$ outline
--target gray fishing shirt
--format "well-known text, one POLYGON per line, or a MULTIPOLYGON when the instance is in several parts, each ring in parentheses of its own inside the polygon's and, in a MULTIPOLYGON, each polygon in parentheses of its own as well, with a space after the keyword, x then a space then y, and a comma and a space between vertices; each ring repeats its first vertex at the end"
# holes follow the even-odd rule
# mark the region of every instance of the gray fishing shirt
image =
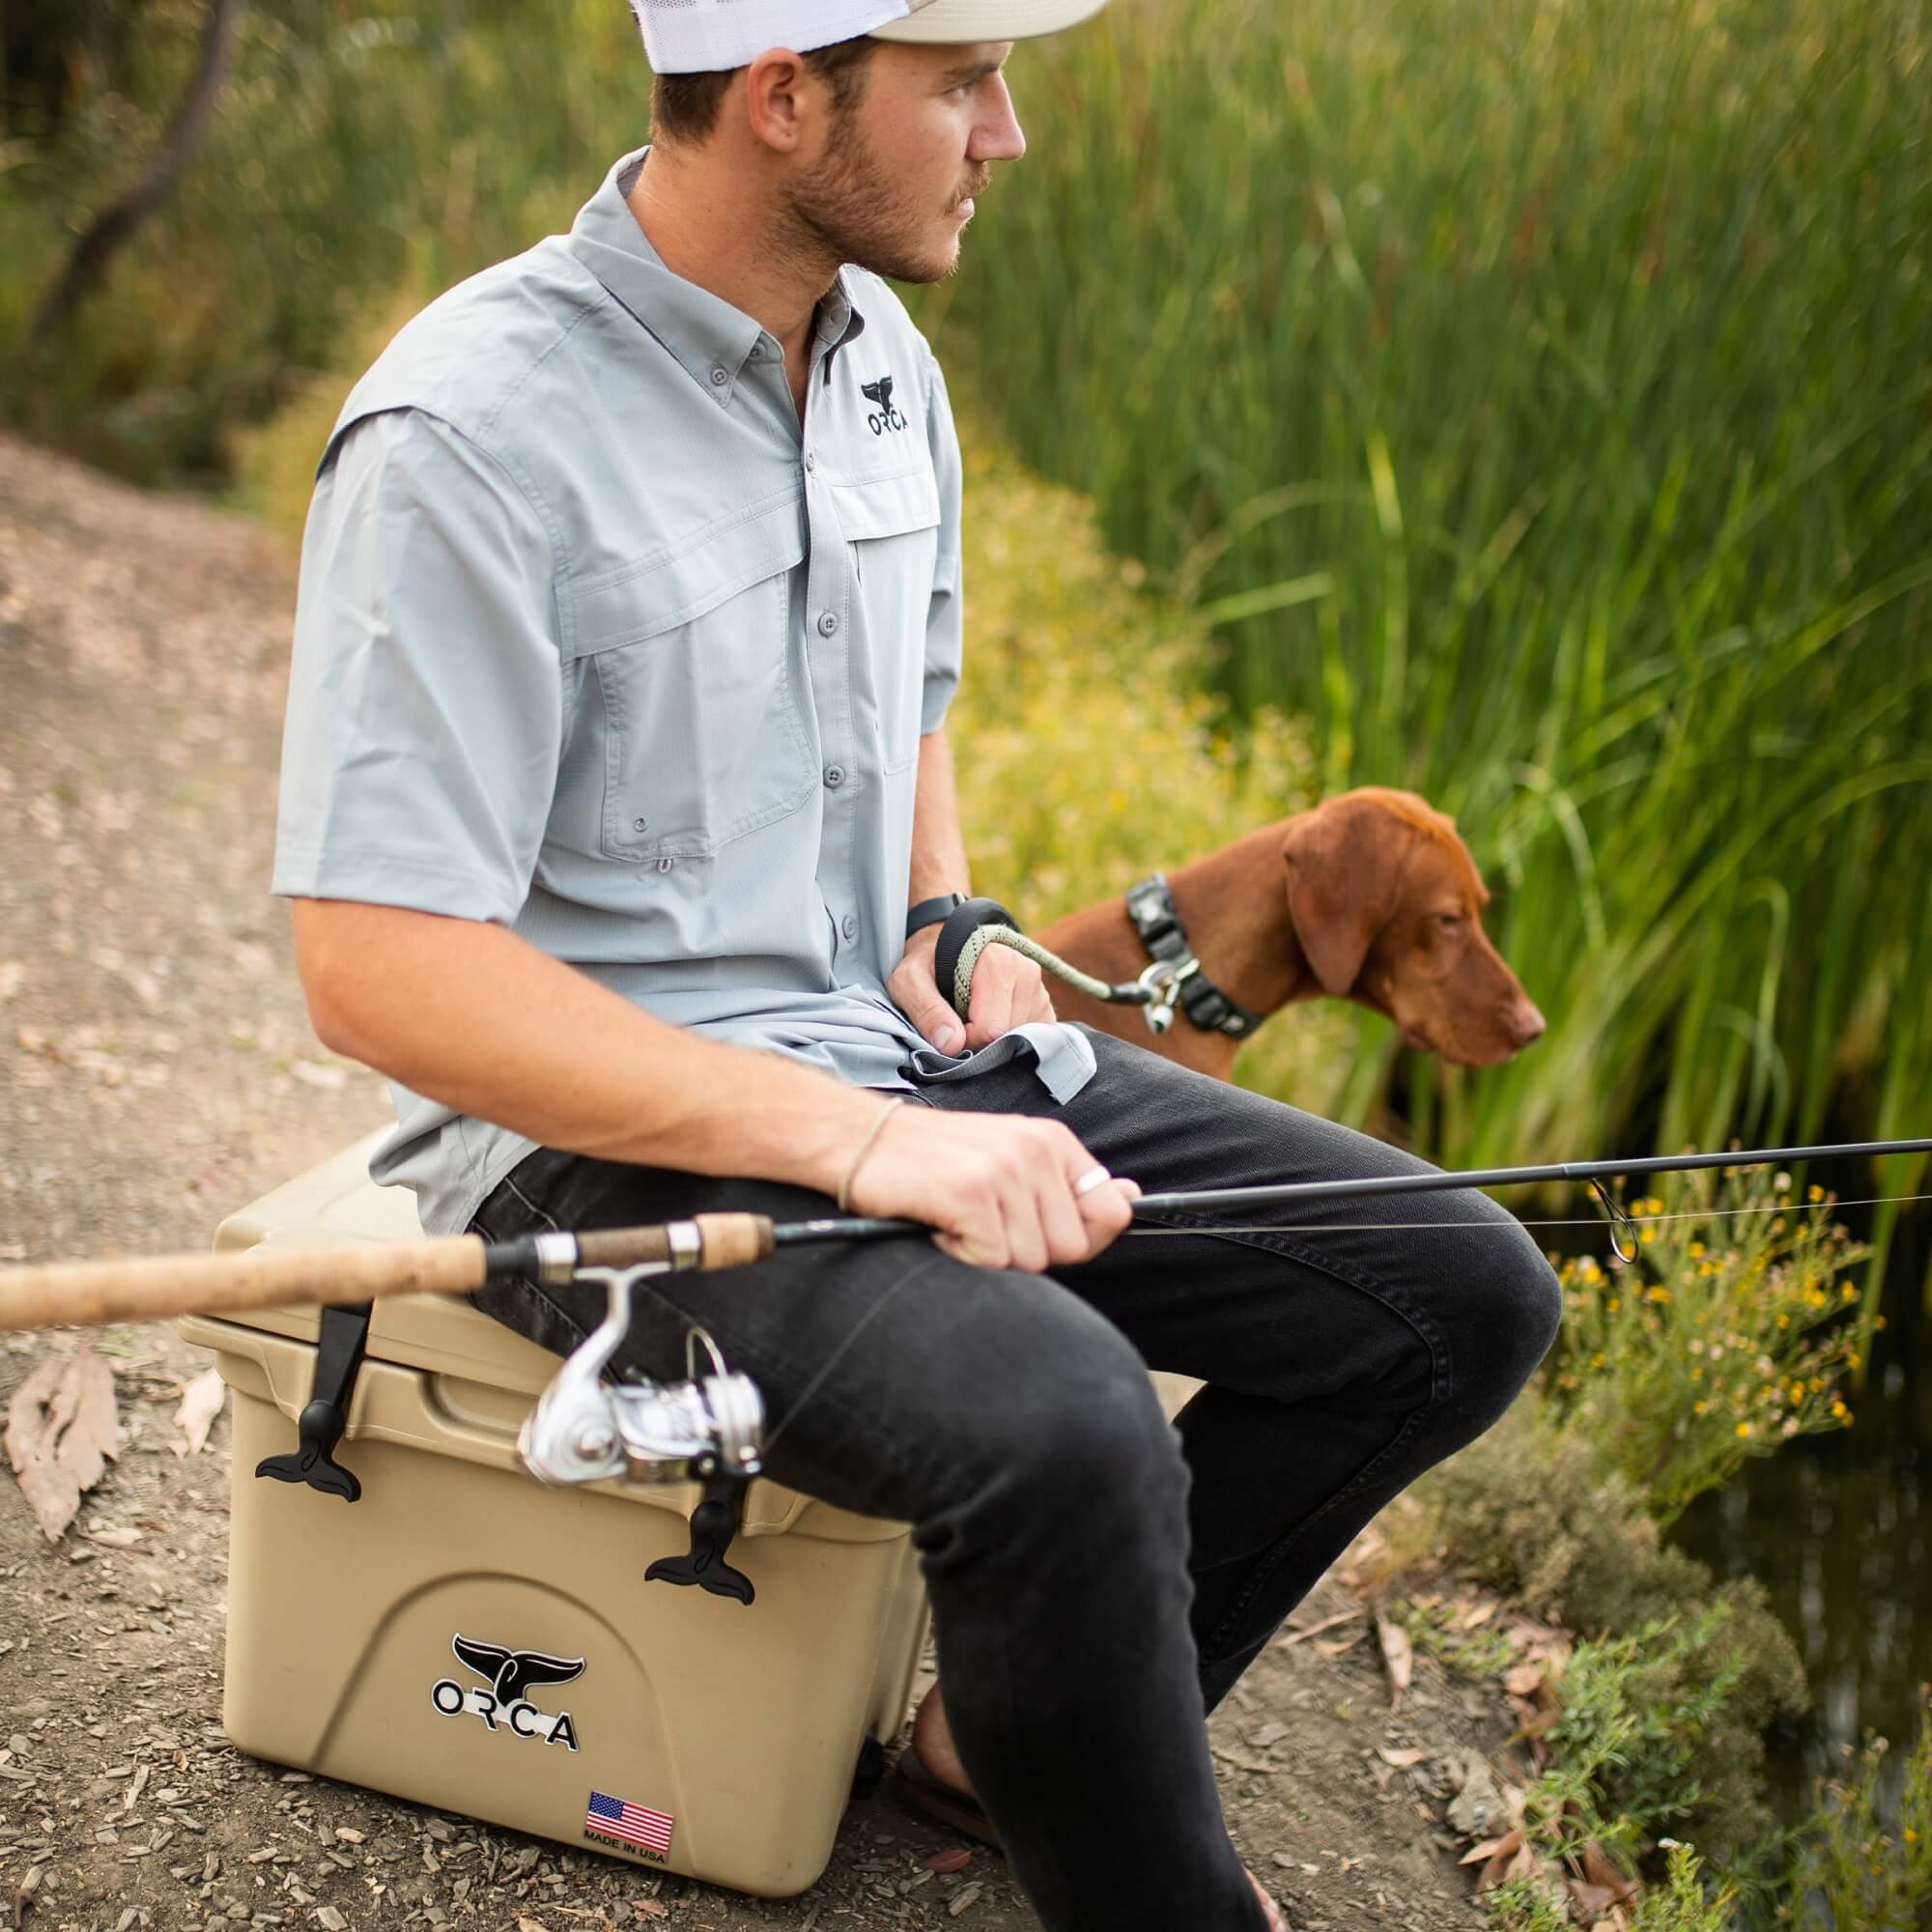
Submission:
MULTIPOLYGON (((357 900, 499 923, 664 1020, 881 1089, 972 1074, 1026 1046, 1061 1099, 1092 1077, 1093 1051, 1073 1027, 1019 1029, 977 1055, 950 1058, 927 1046, 884 992, 902 952, 920 737, 940 727, 961 670, 960 457, 945 385, 929 347, 885 282, 848 264, 818 305, 803 426, 777 341, 754 319, 665 268, 627 207, 642 150, 619 160, 570 229, 458 285, 410 321, 350 394, 321 460, 303 542, 271 890, 281 895, 357 900)), ((399 1124, 370 1165, 375 1179, 412 1187, 425 1232, 457 1232, 534 1142, 392 1084, 399 1124)))

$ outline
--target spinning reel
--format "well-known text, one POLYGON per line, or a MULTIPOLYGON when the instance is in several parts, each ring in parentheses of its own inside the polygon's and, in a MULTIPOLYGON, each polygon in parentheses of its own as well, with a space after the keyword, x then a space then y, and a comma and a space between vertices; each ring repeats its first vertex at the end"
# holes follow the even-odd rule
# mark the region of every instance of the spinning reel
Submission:
POLYGON ((576 1268, 575 1279, 606 1283, 608 1308, 603 1321, 568 1358, 543 1393, 518 1435, 518 1451, 530 1473, 549 1486, 570 1486, 615 1478, 643 1483, 701 1482, 704 1494, 691 1518, 692 1545, 686 1556, 657 1559, 646 1570, 645 1578, 691 1584, 751 1604, 754 1595, 750 1579, 724 1563, 724 1552, 741 1521, 744 1490, 762 1469, 764 1401, 751 1378, 728 1371, 711 1336, 694 1323, 686 1335, 686 1380, 677 1383, 604 1382, 603 1373, 630 1332, 632 1288, 641 1278, 672 1271, 680 1264, 674 1259, 627 1267, 576 1268), (696 1350, 701 1341, 715 1372, 699 1378, 696 1350))

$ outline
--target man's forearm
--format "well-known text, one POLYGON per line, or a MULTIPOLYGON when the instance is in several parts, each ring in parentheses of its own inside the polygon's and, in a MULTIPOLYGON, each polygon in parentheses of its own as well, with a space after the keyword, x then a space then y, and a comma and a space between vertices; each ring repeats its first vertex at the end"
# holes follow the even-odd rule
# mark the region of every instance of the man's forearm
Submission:
POLYGON ((908 897, 909 905, 952 892, 970 895, 970 873, 960 827, 952 760, 949 743, 943 728, 921 738, 915 804, 908 897))
POLYGON ((881 1101, 823 1072, 769 1054, 717 1042, 665 1023, 498 925, 355 902, 298 899, 294 905, 298 957, 313 1021, 325 1043, 435 1100, 560 1150, 703 1174, 766 1178, 835 1191, 881 1101))

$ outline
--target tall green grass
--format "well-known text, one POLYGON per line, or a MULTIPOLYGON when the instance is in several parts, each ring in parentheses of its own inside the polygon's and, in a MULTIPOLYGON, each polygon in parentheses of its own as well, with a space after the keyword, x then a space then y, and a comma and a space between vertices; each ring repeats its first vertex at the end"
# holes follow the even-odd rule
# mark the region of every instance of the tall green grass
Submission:
MULTIPOLYGON (((1009 69, 1032 150, 985 197, 959 277, 917 298, 923 320, 1034 467, 1093 496, 1106 538, 1212 626, 1211 682, 1236 719, 1276 703, 1312 721, 1321 786, 1408 784, 1457 816, 1497 895, 1489 923, 1551 1025, 1513 1065, 1470 1075, 1404 1054, 1387 1024, 1362 1011, 1339 1117, 1366 1123, 1393 1102, 1418 1148, 1452 1162, 1792 1135, 1911 1130, 1932 1076, 1932 63, 1917 0, 1120 0, 1093 24, 1017 51, 1009 69)), ((624 0, 258 0, 212 143, 182 192, 55 351, 30 362, 14 345, 64 235, 127 178, 191 59, 198 7, 177 0, 150 12, 151 56, 131 86, 95 89, 59 148, 0 151, 0 413, 153 480, 227 473, 235 433, 354 356, 397 289, 429 292, 566 222, 615 154, 645 137, 648 78, 624 0)), ((1251 795, 1289 810, 1306 779, 1260 770, 1251 795)), ((1906 1189, 1925 1163, 1896 1161, 1874 1191, 1906 1189)))
MULTIPOLYGON (((1460 1160, 1607 1148, 1637 1119, 1665 1146, 1815 1135, 1828 1120, 1875 1135, 1922 1131, 1932 1065, 1932 72, 1923 8, 1890 0, 1211 0, 1125 6, 1013 63, 1030 155, 983 199, 968 271, 927 302, 926 322, 978 357, 1008 434, 1034 464, 1094 495, 1104 531, 1218 622, 1220 687, 1242 708, 1268 699, 1313 719, 1325 785, 1409 784, 1454 814, 1499 891, 1490 924, 1552 1025, 1516 1064, 1471 1076, 1396 1054, 1385 1027, 1364 1017, 1359 1108, 1390 1086, 1436 1154, 1460 1160)), ((1921 1160, 1880 1177, 1902 1190, 1921 1160)))

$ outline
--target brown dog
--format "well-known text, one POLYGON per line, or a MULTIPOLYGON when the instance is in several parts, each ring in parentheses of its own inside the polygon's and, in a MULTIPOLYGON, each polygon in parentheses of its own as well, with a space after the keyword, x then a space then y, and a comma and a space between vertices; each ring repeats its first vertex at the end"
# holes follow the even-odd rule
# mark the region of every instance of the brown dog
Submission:
MULTIPOLYGON (((1504 1062, 1543 1034, 1546 1022, 1481 928, 1481 911, 1491 898, 1451 819, 1409 791, 1366 785, 1344 793, 1178 868, 1167 878, 1177 911, 1205 975, 1229 997, 1258 1015, 1320 996, 1345 997, 1391 1017, 1410 1046, 1465 1066, 1504 1062)), ((1139 1008, 1097 1003, 1049 976, 1048 986, 1057 1013, 1131 1040, 1218 1078, 1229 1077, 1240 1042, 1198 1028, 1179 1010, 1165 1035, 1153 1035, 1139 1008)), ((1060 920, 1032 937, 1090 974, 1115 983, 1136 980, 1149 959, 1120 896, 1060 920)))

